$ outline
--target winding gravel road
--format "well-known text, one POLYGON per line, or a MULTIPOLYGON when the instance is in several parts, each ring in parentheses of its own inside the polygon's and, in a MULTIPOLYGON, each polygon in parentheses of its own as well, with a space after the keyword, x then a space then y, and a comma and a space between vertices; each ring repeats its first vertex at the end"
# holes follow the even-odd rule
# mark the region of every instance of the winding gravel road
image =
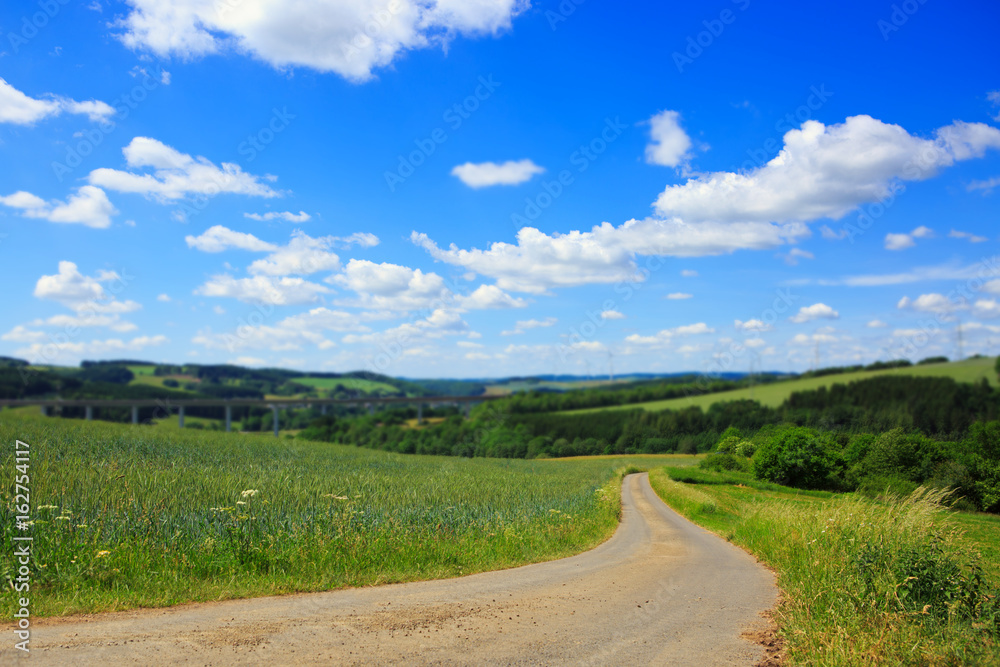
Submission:
MULTIPOLYGON (((760 613, 775 605, 778 595, 771 573, 743 551, 678 516, 654 494, 645 474, 629 475, 623 483, 623 521, 612 538, 594 550, 566 559, 455 579, 206 604, 41 621, 33 630, 31 665, 235 664, 602 665, 754 665, 762 656, 763 648, 741 637, 742 632, 766 627, 760 613)), ((19 662, 8 640, 0 650, 0 663, 19 662)))

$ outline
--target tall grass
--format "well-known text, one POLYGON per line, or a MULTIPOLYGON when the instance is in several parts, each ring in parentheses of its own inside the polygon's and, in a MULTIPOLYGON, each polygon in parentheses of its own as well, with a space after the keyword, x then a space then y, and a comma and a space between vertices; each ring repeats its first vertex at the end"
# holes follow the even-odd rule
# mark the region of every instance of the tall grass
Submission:
POLYGON ((830 500, 780 497, 757 490, 681 484, 658 472, 653 475, 655 489, 667 502, 692 519, 720 532, 774 568, 786 598, 774 615, 787 641, 788 656, 793 664, 828 665, 949 665, 1000 664, 1000 603, 982 569, 980 558, 944 508, 946 492, 921 489, 909 496, 875 499, 841 495, 830 500), (715 503, 716 510, 704 511, 709 502, 715 503))
POLYGON ((32 605, 34 614, 54 615, 352 586, 460 575, 565 556, 596 545, 612 534, 620 514, 620 460, 564 462, 461 459, 397 455, 332 444, 282 440, 266 436, 181 431, 170 433, 139 426, 4 417, 0 422, 0 441, 9 446, 0 456, 0 579, 5 587, 3 605, 10 611, 16 598, 8 583, 14 572, 13 445, 15 438, 29 442, 34 546, 32 605))

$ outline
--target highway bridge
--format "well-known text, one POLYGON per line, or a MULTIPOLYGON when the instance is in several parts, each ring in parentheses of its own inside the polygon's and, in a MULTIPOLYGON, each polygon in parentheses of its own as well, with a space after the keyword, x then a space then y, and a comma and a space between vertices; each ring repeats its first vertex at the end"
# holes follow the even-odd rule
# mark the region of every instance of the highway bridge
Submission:
POLYGON ((269 408, 273 411, 274 435, 279 435, 279 412, 282 408, 303 407, 319 407, 324 415, 328 406, 365 406, 372 414, 378 405, 417 405, 418 423, 422 423, 424 405, 464 405, 466 417, 472 405, 504 396, 475 396, 393 397, 339 399, 319 398, 286 398, 264 399, 235 398, 229 399, 0 399, 0 407, 14 407, 37 406, 47 416, 53 408, 58 412, 63 408, 84 408, 86 420, 93 420, 94 408, 131 408, 132 424, 139 424, 139 409, 143 407, 153 407, 163 412, 165 417, 177 412, 179 427, 184 428, 185 409, 195 407, 225 407, 225 427, 227 432, 231 431, 233 407, 269 408))

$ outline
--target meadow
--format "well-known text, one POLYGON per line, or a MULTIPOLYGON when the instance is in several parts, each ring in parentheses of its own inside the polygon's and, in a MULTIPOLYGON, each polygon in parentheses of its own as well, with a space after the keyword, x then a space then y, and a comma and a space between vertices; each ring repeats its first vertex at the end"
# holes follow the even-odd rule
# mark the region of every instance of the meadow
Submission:
POLYGON ((985 378, 993 387, 1000 386, 995 368, 995 356, 945 363, 913 366, 883 370, 861 371, 781 381, 728 391, 640 403, 565 411, 560 414, 578 414, 611 410, 625 410, 642 409, 647 411, 678 410, 695 406, 706 410, 713 404, 746 399, 751 399, 769 407, 779 407, 793 392, 810 391, 820 388, 883 376, 948 377, 958 382, 977 383, 985 378))
MULTIPOLYGON (((626 466, 664 465, 663 457, 611 457, 569 462, 406 456, 341 445, 249 435, 53 419, 11 411, 0 412, 1 471, 0 524, 3 530, 0 575, 5 582, 2 606, 12 614, 16 598, 9 583, 14 573, 14 439, 30 444, 30 484, 34 545, 32 612, 42 616, 95 612, 456 576, 567 556, 594 547, 614 533, 620 514, 620 471, 626 466)), ((675 457, 674 463, 691 464, 694 457, 675 457)))
POLYGON ((816 665, 1000 665, 1000 558, 1000 517, 946 510, 949 499, 943 491, 919 490, 911 496, 873 497, 791 489, 757 481, 746 474, 665 467, 650 472, 650 483, 661 498, 681 514, 754 554, 775 571, 784 597, 773 614, 790 663, 816 665))

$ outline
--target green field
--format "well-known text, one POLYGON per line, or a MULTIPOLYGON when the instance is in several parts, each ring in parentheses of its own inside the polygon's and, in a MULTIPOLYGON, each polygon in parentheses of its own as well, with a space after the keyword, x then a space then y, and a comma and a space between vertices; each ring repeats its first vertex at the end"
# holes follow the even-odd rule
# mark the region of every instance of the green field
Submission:
POLYGON ((1000 665, 1000 604, 996 603, 1000 584, 1000 516, 947 511, 940 503, 940 491, 904 499, 871 499, 852 494, 806 492, 758 482, 745 474, 657 468, 650 473, 650 482, 657 494, 678 512, 754 554, 775 571, 784 596, 773 614, 791 664, 842 665, 1000 665))
MULTIPOLYGON (((587 550, 609 537, 617 526, 620 508, 620 478, 615 470, 663 464, 661 457, 627 457, 567 462, 408 456, 340 445, 248 435, 53 419, 6 409, 0 413, 0 441, 8 444, 0 458, 4 483, 0 485, 1 575, 6 582, 14 571, 13 444, 17 438, 30 444, 30 482, 35 560, 32 577, 32 609, 47 616, 338 588, 454 576, 556 558, 587 550)), ((15 595, 7 584, 0 605, 12 611, 15 595)))
POLYGON ((950 377, 959 382, 977 382, 985 378, 994 386, 998 386, 998 379, 994 368, 995 358, 982 358, 956 362, 927 365, 877 371, 865 371, 777 382, 724 392, 642 403, 567 411, 562 414, 593 412, 608 410, 621 410, 642 409, 651 411, 676 410, 696 406, 706 409, 714 403, 747 399, 752 399, 771 407, 778 407, 794 392, 811 390, 884 375, 902 375, 930 377, 950 377))
POLYGON ((601 387, 612 387, 620 385, 630 384, 639 380, 648 380, 648 378, 640 378, 629 376, 622 376, 614 380, 600 379, 569 381, 540 381, 520 380, 486 385, 486 395, 507 395, 517 392, 525 392, 535 390, 568 391, 601 387))
POLYGON ((339 384, 348 390, 361 391, 367 393, 373 393, 377 392, 388 393, 395 393, 400 392, 398 388, 386 383, 358 378, 350 378, 346 377, 338 378, 298 377, 291 380, 296 383, 310 386, 324 390, 331 390, 339 384))

